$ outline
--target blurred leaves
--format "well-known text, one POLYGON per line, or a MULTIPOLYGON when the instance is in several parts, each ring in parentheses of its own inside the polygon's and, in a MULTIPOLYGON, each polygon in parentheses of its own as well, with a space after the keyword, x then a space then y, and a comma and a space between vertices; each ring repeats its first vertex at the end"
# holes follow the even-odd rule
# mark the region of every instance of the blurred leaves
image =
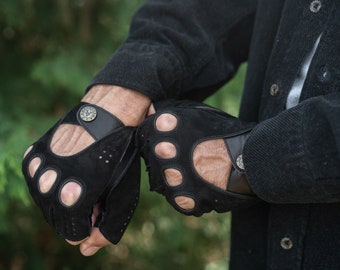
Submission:
MULTIPOLYGON (((120 244, 101 250, 98 255, 88 258, 81 256, 77 248, 67 245, 44 221, 41 213, 32 202, 21 172, 21 159, 26 148, 38 138, 70 108, 78 102, 95 73, 103 66, 113 52, 125 40, 129 27, 130 20, 136 9, 142 4, 142 0, 18 0, 16 1, 0 1, 0 80, 1 84, 0 111, 0 269, 47 269, 51 270, 56 269, 150 269, 195 269, 218 270, 227 269, 229 246, 229 214, 222 214, 211 213, 200 218, 186 217, 176 212, 160 195, 149 192, 147 177, 143 173, 141 199, 134 217, 120 244)), ((237 115, 241 87, 245 70, 243 65, 238 76, 227 86, 208 99, 207 103, 220 107, 233 115, 237 115)))

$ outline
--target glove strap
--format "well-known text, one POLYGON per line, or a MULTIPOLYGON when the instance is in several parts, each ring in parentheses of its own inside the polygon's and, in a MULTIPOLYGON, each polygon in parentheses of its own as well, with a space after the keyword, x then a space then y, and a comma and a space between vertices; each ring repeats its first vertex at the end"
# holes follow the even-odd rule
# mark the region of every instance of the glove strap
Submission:
POLYGON ((236 136, 235 136, 224 139, 225 144, 233 166, 229 176, 227 190, 236 193, 250 195, 254 194, 250 187, 246 177, 242 154, 243 147, 249 135, 250 131, 236 136))

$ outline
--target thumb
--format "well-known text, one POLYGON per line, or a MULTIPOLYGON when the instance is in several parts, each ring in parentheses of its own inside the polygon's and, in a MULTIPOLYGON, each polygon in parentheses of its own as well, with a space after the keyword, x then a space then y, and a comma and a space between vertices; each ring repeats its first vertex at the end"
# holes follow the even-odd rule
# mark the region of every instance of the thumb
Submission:
POLYGON ((87 238, 84 242, 80 244, 80 252, 85 256, 91 256, 95 254, 98 250, 110 244, 110 243, 103 235, 97 227, 93 227, 89 238, 87 238))

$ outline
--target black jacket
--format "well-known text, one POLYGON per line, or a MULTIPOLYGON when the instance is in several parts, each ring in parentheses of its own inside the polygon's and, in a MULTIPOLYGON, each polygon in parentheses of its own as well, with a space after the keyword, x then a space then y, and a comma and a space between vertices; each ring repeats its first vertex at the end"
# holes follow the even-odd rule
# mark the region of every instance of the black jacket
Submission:
POLYGON ((248 61, 248 69, 240 112, 240 119, 259 122, 246 143, 243 154, 247 175, 252 189, 263 202, 232 212, 232 236, 230 269, 288 269, 340 269, 340 58, 340 1, 334 0, 174 0, 151 0, 146 3, 134 17, 128 39, 115 53, 112 58, 94 79, 91 85, 101 83, 121 85, 141 92, 151 97, 154 101, 170 97, 201 100, 210 95, 233 76, 241 62, 248 61), (322 32, 322 37, 312 62, 303 88, 300 105, 286 111, 285 105, 288 93, 305 57, 311 50, 317 38, 322 32))

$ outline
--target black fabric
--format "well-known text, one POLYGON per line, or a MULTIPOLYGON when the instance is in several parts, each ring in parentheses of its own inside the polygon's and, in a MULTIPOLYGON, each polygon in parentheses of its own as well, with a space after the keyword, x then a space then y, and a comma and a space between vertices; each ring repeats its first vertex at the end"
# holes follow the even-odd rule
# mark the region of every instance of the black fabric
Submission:
POLYGON ((339 177, 339 113, 338 109, 340 84, 340 19, 340 2, 335 0, 320 0, 321 8, 317 13, 310 10, 311 0, 212 0, 154 0, 146 2, 133 19, 129 37, 94 79, 92 84, 109 83, 121 85, 141 92, 155 100, 171 97, 198 100, 210 95, 232 77, 240 63, 248 61, 247 71, 239 116, 245 122, 258 122, 258 127, 253 131, 245 148, 245 170, 251 185, 265 202, 232 211, 231 253, 230 270, 259 269, 278 269, 283 270, 340 269, 340 235, 340 207, 338 191, 339 177), (301 68, 302 63, 321 33, 321 39, 310 66, 301 95, 301 100, 307 102, 285 112, 285 106, 288 93, 301 68), (291 250, 282 250, 280 239, 290 236, 294 244, 291 250), (279 90, 277 95, 270 95, 271 84, 276 84, 279 90))
POLYGON ((126 41, 115 53, 106 65, 93 79, 88 88, 96 84, 112 84, 119 85, 142 92, 155 101, 167 98, 174 98, 202 100, 217 89, 235 74, 239 65, 247 59, 257 1, 253 0, 216 0, 212 1, 200 0, 173 1, 163 0, 149 0, 136 14, 132 22, 130 33, 126 41))
MULTIPOLYGON (((125 126, 113 115, 107 120, 109 113, 97 107, 97 117, 93 122, 95 127, 108 125, 101 134, 97 141, 78 153, 70 156, 59 156, 53 153, 50 147, 51 140, 57 128, 62 124, 68 123, 81 125, 79 113, 84 106, 94 106, 89 104, 81 103, 73 109, 41 138, 35 144, 23 161, 23 172, 31 194, 35 202, 41 209, 47 222, 64 238, 73 241, 79 241, 89 236, 92 225, 91 218, 93 207, 98 202, 102 210, 100 218, 96 224, 107 239, 116 244, 122 236, 132 216, 138 202, 139 192, 140 164, 134 137, 135 128, 125 126), (66 206, 61 202, 60 193, 65 184, 71 181, 78 183, 82 190, 80 197, 73 206, 66 206), (42 193, 39 187, 39 178, 48 170, 54 170, 57 174, 57 179, 48 192, 42 193), (35 157, 41 158, 41 163, 33 177, 29 174, 28 166, 35 157)), ((89 121, 86 128, 92 133, 100 134, 91 131, 93 128, 89 121)))
POLYGON ((267 202, 278 203, 325 203, 340 202, 340 128, 340 93, 334 93, 317 98, 312 98, 302 102, 297 106, 263 122, 254 129, 246 142, 243 156, 251 186, 255 193, 267 202), (258 167, 258 160, 266 161, 266 166, 258 167), (271 136, 266 136, 268 130, 271 130, 271 136), (285 154, 277 155, 277 151, 285 154))
POLYGON ((138 136, 142 155, 145 160, 146 166, 148 170, 151 189, 164 195, 171 205, 177 210, 185 214, 199 216, 210 211, 225 212, 257 201, 256 197, 232 192, 218 188, 201 178, 194 168, 192 162, 193 158, 192 155, 195 148, 198 144, 204 141, 219 138, 225 139, 229 137, 234 137, 249 132, 254 124, 246 124, 231 116, 214 108, 199 103, 187 102, 184 101, 171 103, 168 101, 163 104, 160 102, 155 104, 157 112, 143 121, 138 130, 138 136), (177 125, 172 131, 158 131, 155 125, 157 118, 164 113, 169 113, 176 117, 177 121, 177 125), (160 142, 170 142, 176 146, 176 157, 168 159, 163 159, 157 156, 155 152, 155 146, 160 142), (168 185, 163 172, 168 168, 173 168, 179 171, 182 175, 183 181, 180 185, 174 186, 168 185), (193 199, 195 203, 195 207, 189 210, 180 208, 175 201, 176 196, 185 196, 193 199))

